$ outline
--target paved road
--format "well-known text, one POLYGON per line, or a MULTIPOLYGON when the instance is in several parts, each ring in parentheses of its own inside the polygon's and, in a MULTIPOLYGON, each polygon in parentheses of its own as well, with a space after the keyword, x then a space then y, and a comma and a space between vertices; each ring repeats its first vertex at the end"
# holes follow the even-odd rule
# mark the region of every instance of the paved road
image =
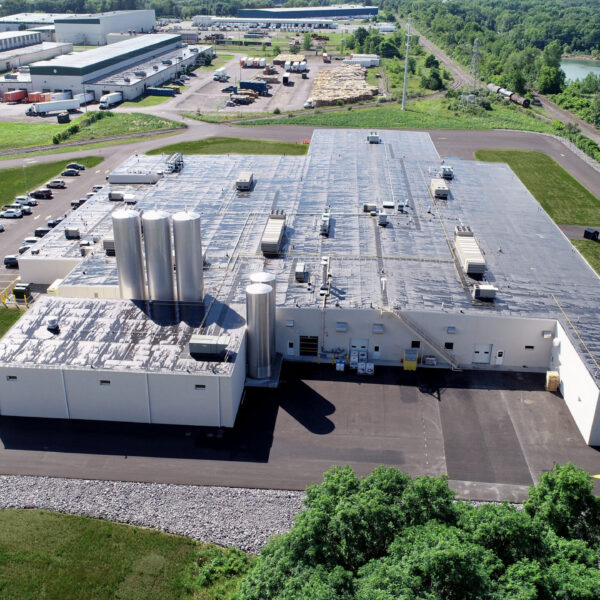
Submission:
POLYGON ((321 479, 323 471, 335 464, 349 464, 363 476, 382 463, 395 466, 412 475, 449 475, 452 486, 464 499, 523 501, 528 487, 556 462, 572 461, 593 474, 600 474, 600 453, 585 444, 562 398, 543 391, 543 374, 466 372, 454 373, 433 370, 407 373, 399 369, 379 368, 375 377, 361 378, 352 373, 335 373, 330 365, 285 364, 280 390, 248 390, 234 429, 219 432, 209 428, 0 417, 0 473, 36 475, 284 489, 300 489, 321 479))

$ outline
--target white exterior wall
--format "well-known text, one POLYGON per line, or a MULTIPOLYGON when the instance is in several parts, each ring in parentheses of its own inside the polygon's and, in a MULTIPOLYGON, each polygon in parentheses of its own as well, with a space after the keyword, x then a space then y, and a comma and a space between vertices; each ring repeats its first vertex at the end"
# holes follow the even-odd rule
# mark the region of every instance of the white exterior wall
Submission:
POLYGON ((79 419, 102 420, 133 422, 148 422, 148 400, 146 392, 145 375, 141 373, 130 373, 105 370, 64 370, 65 384, 70 419, 79 419), (109 384, 100 384, 106 380, 109 384))
POLYGON ((244 391, 247 368, 246 363, 246 333, 240 343, 240 348, 235 361, 233 373, 231 377, 227 378, 221 378, 221 418, 222 426, 227 427, 233 427, 244 391), (231 399, 230 403, 224 399, 231 399))
POLYGON ((96 286, 88 285, 66 285, 61 285, 58 287, 56 295, 58 296, 70 298, 89 298, 94 299, 98 298, 105 299, 121 299, 119 285, 100 285, 96 286))
POLYGON ((69 23, 58 22, 56 24, 56 40, 68 42, 78 45, 106 45, 108 33, 125 33, 132 30, 138 33, 149 33, 155 25, 155 10, 140 10, 138 11, 130 11, 114 14, 106 14, 94 15, 93 18, 98 18, 101 23, 83 23, 79 22, 69 23))
POLYGON ((67 408, 61 370, 52 368, 34 369, 6 367, 0 367, 0 415, 11 416, 21 416, 51 418, 67 418, 67 408), (16 380, 8 380, 9 377, 16 377, 16 380))
POLYGON ((550 369, 558 371, 560 376, 560 391, 585 441, 591 445, 600 445, 600 412, 598 403, 599 397, 598 387, 561 325, 557 324, 556 335, 559 345, 553 347, 550 369))
MULTIPOLYGON (((443 348, 446 341, 455 344, 450 351, 460 365, 466 368, 478 368, 473 362, 475 345, 492 345, 490 365, 479 365, 480 368, 503 370, 532 370, 545 371, 548 367, 552 350, 552 338, 543 338, 543 331, 554 331, 555 321, 548 319, 528 319, 494 316, 488 314, 472 315, 450 313, 412 312, 406 314, 433 341, 443 348), (495 365, 495 357, 498 350, 504 352, 502 365, 495 365), (456 327, 456 334, 447 334, 448 327, 456 327), (534 346, 531 351, 524 346, 534 346)), ((373 310, 355 310, 329 309, 325 311, 325 319, 320 309, 311 309, 277 307, 277 350, 288 360, 317 360, 309 357, 299 357, 299 336, 319 336, 319 350, 329 355, 340 351, 349 354, 351 340, 368 340, 369 361, 384 365, 400 365, 405 349, 411 348, 411 342, 418 339, 421 343, 419 355, 436 355, 441 363, 446 361, 419 336, 414 333, 394 314, 373 310), (342 333, 336 331, 336 322, 346 323, 347 331, 342 333), (374 324, 383 324, 384 333, 373 333, 374 324), (286 327, 286 321, 294 321, 294 327, 286 327), (289 342, 294 344, 294 354, 290 353, 289 342)))
POLYGON ((4 35, 0 34, 0 51, 4 52, 5 51, 41 43, 43 41, 41 33, 35 32, 22 31, 15 34, 6 34, 4 35))

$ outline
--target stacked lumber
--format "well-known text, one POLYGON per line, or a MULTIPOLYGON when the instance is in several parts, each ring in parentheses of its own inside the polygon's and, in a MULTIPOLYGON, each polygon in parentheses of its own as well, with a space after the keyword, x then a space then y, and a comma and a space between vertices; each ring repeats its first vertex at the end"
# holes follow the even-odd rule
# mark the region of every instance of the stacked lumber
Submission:
POLYGON ((366 84, 366 68, 360 65, 342 65, 334 68, 320 70, 316 76, 312 94, 313 104, 317 107, 321 106, 334 105, 341 99, 345 103, 351 103, 370 99, 378 93, 378 87, 366 84))

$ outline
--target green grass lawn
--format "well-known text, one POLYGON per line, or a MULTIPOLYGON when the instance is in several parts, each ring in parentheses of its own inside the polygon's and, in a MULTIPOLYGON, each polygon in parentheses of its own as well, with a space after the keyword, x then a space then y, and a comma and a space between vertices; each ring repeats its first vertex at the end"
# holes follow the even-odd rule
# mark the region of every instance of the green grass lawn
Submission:
POLYGON ((237 550, 225 550, 216 546, 198 543, 184 537, 166 534, 158 531, 105 521, 38 510, 20 510, 6 509, 0 511, 0 597, 4 600, 233 600, 241 578, 248 568, 253 558, 237 550))
MULTIPOLYGON (((77 134, 69 138, 68 142, 75 141, 82 141, 118 135, 131 134, 184 126, 180 123, 155 116, 136 113, 115 113, 114 116, 97 121, 89 126, 84 128, 77 134)), ((39 122, 35 123, 27 122, 0 122, 0 150, 9 150, 44 145, 51 145, 53 136, 74 124, 85 118, 85 114, 71 122, 71 124, 59 124, 55 122, 39 122)))
POLYGON ((594 270, 600 275, 600 243, 591 240, 583 239, 576 239, 571 241, 578 251, 583 255, 594 270))
POLYGON ((198 67, 195 71, 214 70, 223 66, 232 59, 234 58, 234 54, 222 54, 218 53, 216 58, 212 61, 211 65, 198 67))
POLYGON ((308 150, 308 144, 298 144, 276 141, 221 137, 215 137, 200 140, 169 145, 151 150, 146 154, 169 154, 175 152, 179 152, 183 154, 237 154, 260 155, 305 155, 308 150))
MULTIPOLYGON (((10 308, 0 307, 0 336, 1 338, 20 317, 23 313, 20 309, 16 308, 10 308)), ((0 546, 0 564, 1 562, 1 544, 0 546)), ((0 579, 0 593, 2 588, 0 579)))
POLYGON ((153 106, 161 104, 166 101, 172 99, 172 96, 164 96, 148 95, 146 96, 142 96, 132 101, 125 102, 120 106, 127 107, 146 107, 153 106))
MULTIPOLYGON (((16 167, 0 169, 0 180, 3 184, 0 188, 0 203, 5 204, 12 201, 15 196, 26 194, 26 183, 29 191, 36 189, 49 180, 58 176, 70 161, 63 160, 61 161, 30 164, 23 167, 16 167)), ((103 161, 103 157, 92 156, 76 159, 87 168, 92 168, 103 161)))
POLYGON ((475 153, 476 160, 507 163, 523 183, 557 224, 600 226, 600 201, 549 156, 540 152, 515 150, 480 150, 475 153))
POLYGON ((370 108, 355 108, 351 111, 325 112, 325 107, 322 112, 302 113, 297 116, 281 119, 269 119, 245 122, 244 125, 262 125, 273 124, 300 125, 332 127, 369 128, 429 129, 509 129, 539 131, 553 133, 551 125, 530 116, 517 107, 495 105, 492 111, 483 111, 479 114, 471 114, 449 110, 447 101, 442 97, 407 103, 407 109, 403 112, 399 103, 386 103, 370 108))

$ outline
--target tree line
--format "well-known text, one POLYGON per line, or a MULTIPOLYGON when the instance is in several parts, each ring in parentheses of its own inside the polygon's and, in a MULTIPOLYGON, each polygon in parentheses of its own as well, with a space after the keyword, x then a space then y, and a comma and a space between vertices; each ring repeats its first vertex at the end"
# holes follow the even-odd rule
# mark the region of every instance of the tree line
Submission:
POLYGON ((600 529, 600 500, 594 496, 591 480, 587 473, 569 463, 543 474, 521 510, 507 503, 476 506, 469 502, 456 501, 445 477, 411 477, 393 468, 381 467, 362 479, 356 476, 350 467, 335 467, 324 474, 323 482, 308 488, 305 501, 306 509, 299 513, 290 532, 274 538, 248 570, 237 596, 241 600, 478 600, 484 598, 488 600, 597 600, 600 588, 599 551, 600 529))

